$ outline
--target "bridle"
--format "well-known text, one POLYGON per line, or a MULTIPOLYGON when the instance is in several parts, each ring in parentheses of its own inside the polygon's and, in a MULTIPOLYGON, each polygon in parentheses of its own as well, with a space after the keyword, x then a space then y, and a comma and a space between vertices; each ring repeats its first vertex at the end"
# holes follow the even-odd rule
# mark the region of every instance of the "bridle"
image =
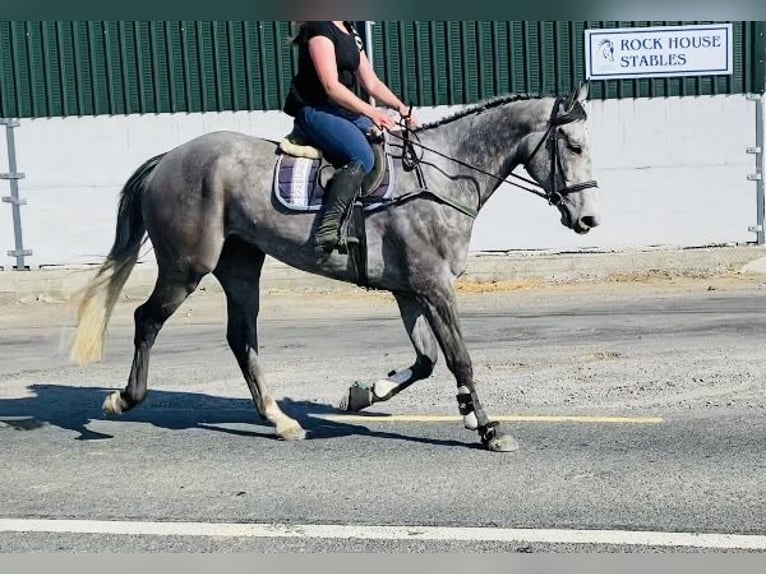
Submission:
POLYGON ((598 186, 597 180, 590 180, 567 186, 558 186, 559 181, 565 184, 564 171, 559 146, 561 126, 565 125, 574 121, 585 119, 585 114, 581 107, 574 106, 559 96, 555 102, 548 124, 547 132, 533 150, 527 161, 531 161, 543 146, 545 144, 551 147, 551 167, 549 177, 549 190, 545 192, 545 197, 550 204, 558 206, 569 194, 598 186), (566 105, 568 110, 562 114, 557 113, 562 104, 566 105))
MULTIPOLYGON (((564 202, 569 194, 598 186, 596 179, 567 186, 557 184, 565 182, 563 166, 559 149, 560 131, 561 127, 572 122, 585 119, 585 112, 581 106, 575 106, 574 94, 568 98, 560 97, 556 98, 548 123, 546 133, 535 147, 527 160, 528 164, 546 143, 550 148, 550 157, 551 165, 548 190, 535 181, 512 173, 508 176, 517 181, 497 176, 478 167, 440 152, 421 143, 416 133, 406 126, 412 112, 412 105, 400 123, 402 135, 395 132, 388 133, 402 141, 402 153, 401 158, 405 172, 415 170, 422 187, 421 191, 442 197, 427 188, 420 164, 434 165, 423 161, 423 153, 419 154, 415 148, 435 154, 457 164, 492 178, 501 183, 506 183, 534 194, 547 200, 549 204, 557 206, 564 202), (566 112, 558 113, 563 103, 566 112)), ((476 210, 466 207, 459 210, 475 217, 476 210)), ((449 202, 455 207, 454 200, 449 202)))

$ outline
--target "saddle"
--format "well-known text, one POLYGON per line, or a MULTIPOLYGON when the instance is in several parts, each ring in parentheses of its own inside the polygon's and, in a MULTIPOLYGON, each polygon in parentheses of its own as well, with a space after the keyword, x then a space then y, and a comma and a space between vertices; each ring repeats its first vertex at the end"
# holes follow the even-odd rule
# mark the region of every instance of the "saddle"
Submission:
MULTIPOLYGON (((274 194, 278 202, 286 209, 299 212, 318 211, 322 208, 325 188, 336 170, 324 157, 321 151, 312 145, 300 129, 295 124, 293 130, 279 142, 273 182, 274 194)), ((353 204, 349 214, 342 224, 339 252, 349 254, 349 262, 353 268, 356 284, 369 289, 367 270, 367 246, 365 224, 365 213, 381 206, 394 195, 394 173, 388 138, 385 133, 366 134, 374 152, 375 163, 373 171, 364 178, 360 195, 353 204)))
MULTIPOLYGON (((322 151, 312 145, 298 126, 294 125, 292 131, 283 138, 279 144, 274 176, 274 194, 281 205, 290 210, 301 211, 319 211, 322 206, 325 187, 336 170, 324 156, 322 151)), ((375 166, 372 172, 366 176, 362 183, 362 190, 357 202, 361 203, 365 211, 378 207, 382 201, 391 198, 394 188, 392 159, 388 149, 389 142, 385 134, 371 133, 366 135, 372 146, 375 159, 375 166)))

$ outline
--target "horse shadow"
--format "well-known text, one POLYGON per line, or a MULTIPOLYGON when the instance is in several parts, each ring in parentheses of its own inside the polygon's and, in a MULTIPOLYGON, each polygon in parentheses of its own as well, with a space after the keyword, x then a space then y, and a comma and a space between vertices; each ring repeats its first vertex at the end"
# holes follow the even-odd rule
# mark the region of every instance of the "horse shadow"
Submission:
MULTIPOLYGON (((273 429, 269 423, 260 417, 249 399, 223 397, 191 392, 151 390, 143 403, 129 412, 116 416, 105 415, 102 410, 103 399, 115 389, 95 387, 80 387, 52 384, 34 384, 26 388, 32 396, 6 399, 0 397, 0 423, 20 431, 33 431, 48 425, 78 433, 74 440, 83 441, 110 439, 114 436, 87 428, 92 421, 104 421, 142 423, 169 430, 201 429, 243 436, 276 440, 273 429), (241 425, 264 426, 264 430, 252 430, 241 425), (221 425, 239 425, 238 429, 221 425)), ((297 420, 307 432, 308 438, 325 440, 351 436, 361 436, 442 446, 479 447, 474 443, 416 436, 388 430, 374 430, 361 423, 356 424, 344 421, 322 418, 322 415, 343 414, 341 410, 328 404, 310 401, 296 401, 286 398, 278 401, 283 411, 297 420)))

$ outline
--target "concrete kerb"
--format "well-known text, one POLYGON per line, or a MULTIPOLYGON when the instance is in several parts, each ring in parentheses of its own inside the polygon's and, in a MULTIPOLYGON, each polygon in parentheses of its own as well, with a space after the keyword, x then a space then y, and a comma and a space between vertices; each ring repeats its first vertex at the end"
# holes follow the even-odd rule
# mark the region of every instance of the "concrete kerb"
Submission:
MULTIPOLYGON (((648 278, 703 277, 734 273, 766 273, 766 247, 745 244, 686 248, 670 248, 664 247, 630 250, 533 251, 476 253, 470 255, 462 283, 542 282, 553 283, 639 280, 648 278)), ((57 302, 69 300, 94 274, 97 266, 53 266, 24 271, 5 270, 0 272, 0 303, 57 302)), ((300 271, 269 258, 265 264, 261 288, 268 291, 332 292, 359 288, 354 285, 328 279, 300 271)), ((145 263, 136 266, 123 292, 125 298, 140 300, 148 296, 156 278, 156 266, 145 263)), ((221 290, 213 276, 207 276, 199 287, 213 292, 221 290)))
POLYGON ((490 253, 477 254, 471 258, 466 272, 460 280, 482 282, 521 281, 537 281, 553 283, 590 282, 652 278, 693 277, 705 277, 733 273, 766 271, 766 247, 745 244, 678 248, 662 247, 628 250, 582 250, 574 252, 549 251, 490 253), (763 259, 764 263, 759 267, 756 262, 763 259))

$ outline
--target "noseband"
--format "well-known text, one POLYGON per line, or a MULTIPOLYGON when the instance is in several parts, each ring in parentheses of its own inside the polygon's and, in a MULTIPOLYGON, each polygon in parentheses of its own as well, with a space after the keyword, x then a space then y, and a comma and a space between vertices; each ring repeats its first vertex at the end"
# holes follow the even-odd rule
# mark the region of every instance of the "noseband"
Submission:
POLYGON ((544 189, 545 193, 543 197, 548 200, 549 204, 558 206, 569 194, 598 186, 597 180, 591 180, 567 186, 558 186, 558 181, 565 182, 565 173, 559 149, 560 133, 560 127, 574 121, 586 119, 582 107, 571 104, 567 105, 566 98, 559 97, 555 101, 548 124, 546 133, 530 154, 528 161, 532 160, 545 143, 551 150, 551 165, 548 189, 544 189), (566 105, 567 112, 559 114, 560 105, 566 105))

